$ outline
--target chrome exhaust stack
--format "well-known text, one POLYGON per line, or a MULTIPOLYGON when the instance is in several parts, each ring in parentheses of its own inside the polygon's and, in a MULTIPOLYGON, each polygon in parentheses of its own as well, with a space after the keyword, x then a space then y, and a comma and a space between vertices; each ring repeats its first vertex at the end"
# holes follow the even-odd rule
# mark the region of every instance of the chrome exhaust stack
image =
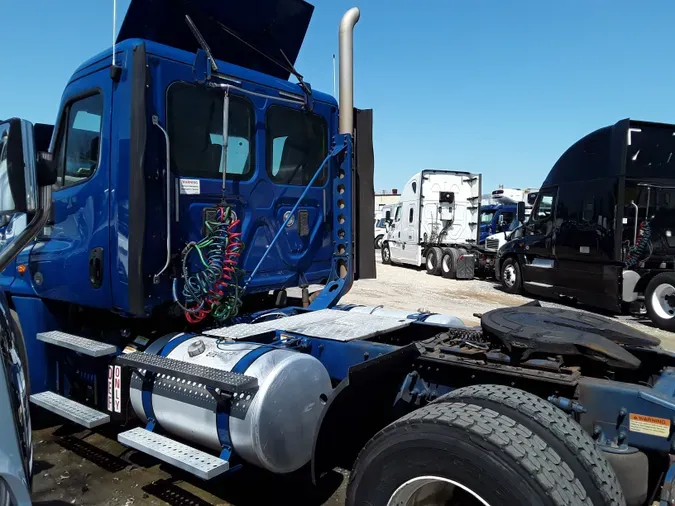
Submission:
POLYGON ((360 9, 355 7, 348 10, 344 15, 341 21, 339 29, 339 134, 353 134, 354 129, 353 120, 354 113, 353 92, 354 85, 353 78, 353 33, 354 27, 360 18, 360 9))

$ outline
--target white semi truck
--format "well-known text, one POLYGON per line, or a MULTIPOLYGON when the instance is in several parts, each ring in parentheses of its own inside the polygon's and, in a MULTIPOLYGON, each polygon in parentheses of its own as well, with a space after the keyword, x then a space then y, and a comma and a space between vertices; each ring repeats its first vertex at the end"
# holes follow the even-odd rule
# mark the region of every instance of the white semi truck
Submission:
POLYGON ((403 189, 399 202, 393 206, 392 218, 381 247, 382 262, 418 266, 425 265, 428 273, 451 278, 465 279, 474 277, 474 270, 486 267, 487 258, 483 249, 478 246, 480 205, 482 179, 481 174, 443 169, 425 169, 412 176, 403 189))

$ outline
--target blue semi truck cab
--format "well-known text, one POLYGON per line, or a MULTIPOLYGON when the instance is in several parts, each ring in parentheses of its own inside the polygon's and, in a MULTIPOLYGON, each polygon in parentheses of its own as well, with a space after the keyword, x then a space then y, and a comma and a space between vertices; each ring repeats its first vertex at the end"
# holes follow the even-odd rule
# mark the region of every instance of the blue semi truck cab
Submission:
POLYGON ((517 217, 517 204, 511 204, 505 205, 501 204, 489 204, 480 206, 480 229, 479 244, 483 244, 488 236, 507 230, 512 221, 517 217))
MULTIPOLYGON (((115 46, 84 63, 68 81, 55 125, 34 124, 15 118, 0 122, 0 215, 14 215, 0 251, 0 285, 8 301, 13 331, 22 336, 30 374, 24 389, 32 404, 92 430, 109 423, 124 427, 116 438, 123 444, 208 481, 247 466, 282 475, 307 471, 315 483, 336 466, 352 469, 345 504, 484 504, 638 506, 659 494, 668 502, 674 485, 675 356, 659 347, 659 340, 608 318, 533 305, 495 310, 482 315, 480 327, 470 328, 454 316, 338 303, 356 279, 374 277, 372 111, 353 108, 353 33, 361 11, 348 9, 339 25, 340 101, 312 89, 293 66, 314 7, 301 0, 251 0, 243 2, 132 0, 115 46), (307 286, 317 283, 322 287, 311 294, 307 286), (285 289, 300 288, 298 297, 285 289)), ((466 211, 479 212, 480 177, 456 172, 472 189, 466 211)), ((450 190, 437 193, 447 213, 456 199, 450 190)), ((24 460, 13 474, 29 482, 24 460)), ((419 198, 404 213, 412 224, 419 198)), ((30 455, 24 429, 22 456, 30 455)))

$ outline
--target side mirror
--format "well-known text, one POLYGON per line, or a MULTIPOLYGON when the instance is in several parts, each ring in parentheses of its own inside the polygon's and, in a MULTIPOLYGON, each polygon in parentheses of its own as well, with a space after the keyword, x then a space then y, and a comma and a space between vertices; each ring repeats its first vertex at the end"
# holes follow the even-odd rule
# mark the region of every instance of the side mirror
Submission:
POLYGON ((504 222, 504 215, 502 214, 501 213, 498 217, 498 223, 500 227, 503 226, 504 222))
POLYGON ((385 220, 388 222, 392 221, 391 220, 391 213, 390 211, 386 211, 385 216, 385 220))
POLYGON ((38 207, 38 198, 37 163, 33 141, 33 127, 29 122, 17 118, 13 118, 0 123, 0 215, 19 213, 34 213, 38 207))
POLYGON ((13 240, 0 250, 0 271, 6 269, 9 264, 30 241, 34 239, 47 223, 48 211, 51 201, 51 185, 54 181, 56 173, 49 162, 49 156, 43 153, 38 161, 35 144, 34 127, 29 121, 13 118, 0 123, 0 216, 18 213, 23 213, 31 222, 19 233, 14 235, 13 240))
POLYGON ((517 203, 517 217, 519 222, 524 223, 525 221, 525 212, 526 206, 525 202, 521 201, 517 203))

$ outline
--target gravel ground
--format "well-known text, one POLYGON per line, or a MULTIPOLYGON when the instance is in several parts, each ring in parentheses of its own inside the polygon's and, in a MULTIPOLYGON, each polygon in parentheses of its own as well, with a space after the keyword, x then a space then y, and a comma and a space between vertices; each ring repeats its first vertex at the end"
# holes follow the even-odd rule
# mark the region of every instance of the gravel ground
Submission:
MULTIPOLYGON (((283 478, 248 469, 222 479, 207 483, 164 465, 152 458, 127 449, 116 442, 116 433, 104 430, 94 433, 69 426, 52 425, 47 419, 46 427, 34 430, 35 456, 34 500, 36 505, 59 506, 78 504, 97 506, 167 505, 178 506, 230 505, 249 506, 265 504, 303 506, 337 506, 343 504, 348 473, 334 471, 316 488, 311 488, 302 476, 283 478)), ((496 283, 481 280, 459 281, 430 276, 418 269, 378 264, 377 279, 358 281, 342 302, 404 309, 413 312, 424 310, 457 316, 468 325, 477 325, 480 321, 473 315, 500 307, 520 305, 532 299, 503 292, 496 283)), ((620 316, 622 320, 662 339, 664 347, 675 350, 675 336, 659 330, 633 318, 620 316)), ((545 300, 544 305, 561 305, 545 300)))

